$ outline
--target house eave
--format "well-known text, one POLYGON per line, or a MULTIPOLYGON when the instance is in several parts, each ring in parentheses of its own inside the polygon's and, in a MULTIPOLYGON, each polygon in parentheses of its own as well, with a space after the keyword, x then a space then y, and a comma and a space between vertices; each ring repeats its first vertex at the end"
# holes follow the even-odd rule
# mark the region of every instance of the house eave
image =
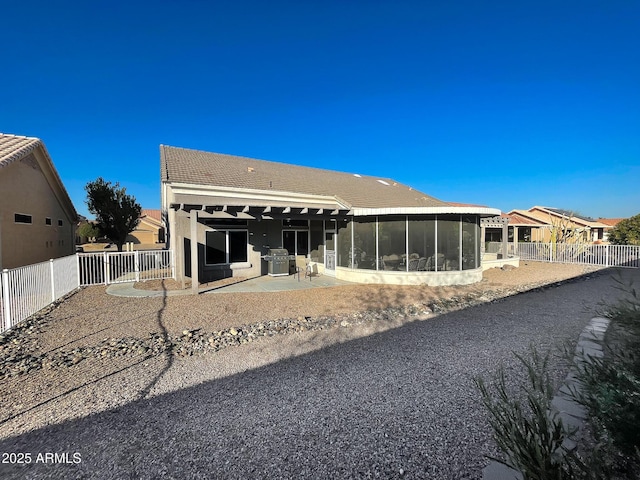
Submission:
POLYGON ((354 216, 387 215, 394 215, 398 214, 403 215, 426 214, 463 214, 478 215, 483 217, 488 216, 497 216, 501 213, 499 209, 484 207, 478 207, 468 206, 464 207, 454 206, 439 206, 435 207, 396 207, 374 208, 364 208, 354 207, 352 210, 354 216))

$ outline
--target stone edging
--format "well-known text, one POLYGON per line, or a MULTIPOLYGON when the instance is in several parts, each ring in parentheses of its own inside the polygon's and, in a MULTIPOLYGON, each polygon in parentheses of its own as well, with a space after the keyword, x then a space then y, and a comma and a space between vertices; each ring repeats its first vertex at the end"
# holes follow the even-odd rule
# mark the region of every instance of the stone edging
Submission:
MULTIPOLYGON (((583 330, 579 337, 575 352, 574 362, 563 384, 551 401, 552 409, 557 413, 563 424, 576 429, 576 437, 579 435, 587 419, 587 411, 585 407, 575 401, 572 393, 581 391, 581 384, 577 379, 575 372, 577 363, 590 362, 593 357, 601 358, 604 354, 602 343, 605 334, 610 323, 609 319, 602 317, 594 317, 583 330)), ((483 470, 483 480, 522 480, 523 476, 520 472, 496 461, 492 460, 483 470)), ((571 451, 577 447, 577 442, 567 437, 562 446, 571 451)))

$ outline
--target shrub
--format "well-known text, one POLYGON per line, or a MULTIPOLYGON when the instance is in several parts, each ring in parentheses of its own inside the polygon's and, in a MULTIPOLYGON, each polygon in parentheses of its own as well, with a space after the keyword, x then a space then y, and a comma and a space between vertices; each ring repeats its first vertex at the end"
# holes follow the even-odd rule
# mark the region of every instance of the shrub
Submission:
POLYGON ((491 389, 481 377, 476 378, 475 382, 480 391, 483 403, 489 413, 489 421, 494 433, 494 438, 499 448, 505 454, 506 460, 491 458, 523 473, 524 479, 570 479, 577 478, 579 460, 567 461, 565 457, 571 454, 563 446, 563 442, 575 434, 575 430, 565 425, 559 415, 551 411, 551 401, 554 395, 555 388, 548 370, 549 354, 542 356, 531 346, 529 359, 517 354, 517 358, 526 370, 527 382, 520 385, 519 390, 515 395, 509 391, 503 368, 498 369, 491 389))
POLYGON ((606 314, 611 320, 604 343, 605 356, 601 358, 584 358, 578 364, 577 376, 584 387, 579 391, 573 392, 575 399, 588 409, 596 437, 600 441, 611 446, 609 454, 613 458, 618 475, 635 478, 633 471, 640 469, 640 299, 632 284, 625 285, 618 279, 619 288, 624 294, 623 298, 609 308, 606 314))

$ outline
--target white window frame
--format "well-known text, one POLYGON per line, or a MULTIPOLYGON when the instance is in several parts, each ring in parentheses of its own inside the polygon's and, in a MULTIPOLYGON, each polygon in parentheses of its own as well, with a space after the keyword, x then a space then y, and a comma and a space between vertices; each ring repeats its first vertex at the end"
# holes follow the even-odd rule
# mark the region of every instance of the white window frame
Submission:
POLYGON ((217 229, 207 230, 205 233, 205 254, 204 256, 205 266, 221 266, 242 267, 250 266, 249 257, 249 229, 232 229, 217 229), (206 254, 207 244, 207 234, 216 232, 224 232, 225 236, 225 263, 208 263, 206 254), (229 232, 244 232, 246 235, 246 256, 247 260, 244 262, 235 262, 231 263, 229 257, 230 254, 229 249, 229 232))
POLYGON ((288 228, 282 230, 281 239, 281 244, 284 249, 284 232, 294 232, 295 237, 294 235, 295 253, 287 252, 291 255, 302 255, 297 253, 298 242, 297 238, 298 236, 298 232, 307 232, 307 254, 303 255, 308 258, 310 249, 310 230, 302 228, 292 229, 288 228))

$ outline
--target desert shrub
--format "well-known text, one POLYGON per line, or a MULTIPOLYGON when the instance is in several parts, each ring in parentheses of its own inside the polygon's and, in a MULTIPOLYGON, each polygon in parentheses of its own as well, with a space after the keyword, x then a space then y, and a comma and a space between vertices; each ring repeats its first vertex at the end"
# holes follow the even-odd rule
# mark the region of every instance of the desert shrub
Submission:
POLYGON ((640 471, 640 299, 632 284, 624 285, 618 280, 623 296, 616 304, 609 306, 606 315, 610 318, 611 323, 604 341, 604 356, 600 358, 583 358, 578 362, 577 377, 584 386, 581 390, 573 392, 575 399, 588 409, 594 430, 594 434, 599 442, 610 445, 608 454, 613 460, 617 475, 623 478, 640 478, 634 471, 640 471))
POLYGON ((568 479, 581 478, 580 461, 562 446, 566 439, 574 437, 575 430, 564 424, 559 415, 551 410, 551 401, 556 390, 548 368, 550 353, 541 356, 532 346, 528 357, 515 354, 526 373, 526 381, 518 386, 518 391, 512 392, 508 386, 503 368, 499 368, 490 386, 480 377, 475 378, 475 382, 481 394, 482 402, 488 411, 494 438, 505 459, 491 458, 521 472, 525 479, 568 479))

